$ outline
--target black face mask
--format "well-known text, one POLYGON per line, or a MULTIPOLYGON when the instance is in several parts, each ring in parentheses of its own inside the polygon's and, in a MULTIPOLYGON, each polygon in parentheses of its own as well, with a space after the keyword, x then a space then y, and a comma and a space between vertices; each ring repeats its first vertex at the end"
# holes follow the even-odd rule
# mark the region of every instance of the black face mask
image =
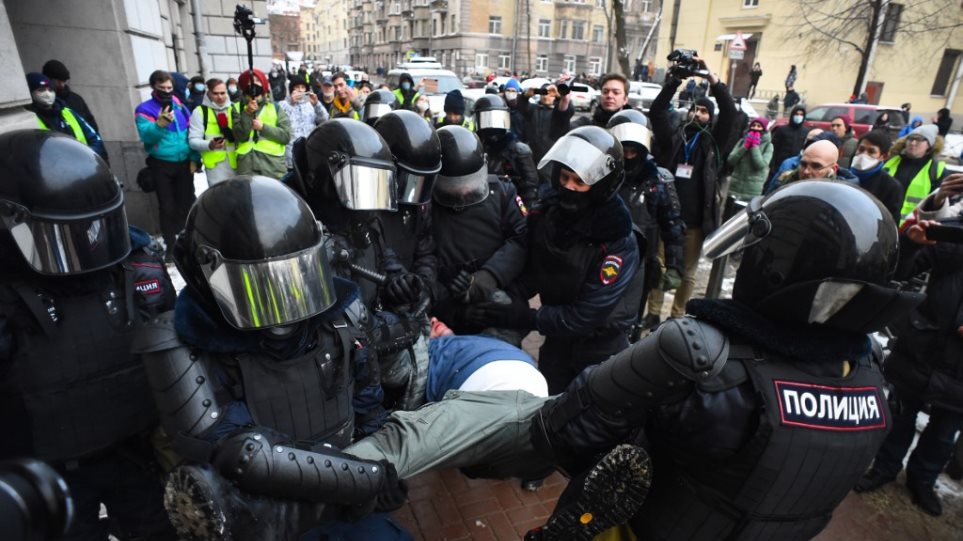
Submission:
POLYGON ((156 89, 153 91, 153 95, 156 100, 162 104, 166 105, 172 102, 173 91, 164 91, 156 89))
POLYGON ((640 153, 635 158, 629 159, 625 159, 625 176, 626 180, 634 179, 641 170, 642 164, 646 157, 640 153))
POLYGON ((582 213, 587 210, 592 206, 593 202, 591 195, 591 191, 582 192, 578 192, 561 187, 558 188, 559 199, 559 206, 564 212, 577 215, 582 213))

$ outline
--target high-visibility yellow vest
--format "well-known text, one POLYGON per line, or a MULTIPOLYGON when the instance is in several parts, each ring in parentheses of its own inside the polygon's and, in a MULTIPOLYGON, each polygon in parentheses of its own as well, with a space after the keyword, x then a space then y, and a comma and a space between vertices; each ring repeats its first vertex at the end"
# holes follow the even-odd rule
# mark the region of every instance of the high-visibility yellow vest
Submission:
MULTIPOLYGON (((237 165, 236 151, 226 143, 225 149, 215 150, 208 150, 201 152, 201 159, 206 169, 212 169, 227 158, 232 168, 236 169, 237 165)), ((204 133, 207 140, 208 136, 212 139, 223 135, 217 121, 217 112, 202 104, 206 124, 204 133)), ((231 115, 227 114, 227 121, 229 130, 232 125, 231 115)))
MULTIPOLYGON (((69 108, 65 107, 61 109, 61 116, 72 130, 76 140, 86 145, 87 141, 79 121, 74 114, 69 108)), ((45 125, 45 124, 37 114, 36 118, 40 129, 44 131, 49 131, 49 127, 45 125)))
MULTIPOLYGON (((463 115, 463 121, 460 126, 474 132, 475 130, 475 125, 473 119, 470 117, 463 115)), ((446 120, 446 116, 440 116, 436 121, 437 124, 443 124, 446 120)))
MULTIPOLYGON (((248 140, 238 144, 236 151, 236 155, 244 155, 248 153, 253 149, 265 154, 276 156, 283 156, 285 153, 285 145, 269 140, 264 137, 259 137, 256 143, 253 140, 255 131, 252 129, 248 136, 248 140)), ((267 102, 256 116, 264 125, 276 127, 278 118, 275 106, 272 102, 267 102)), ((240 114, 240 104, 235 104, 236 111, 240 114)))
MULTIPOLYGON (((941 161, 937 161, 936 172, 933 176, 930 169, 933 165, 933 158, 925 166, 920 169, 910 182, 907 188, 903 203, 899 214, 904 217, 913 211, 918 205, 932 190, 931 178, 939 178, 942 174, 945 167, 945 163, 941 161)), ((889 175, 895 177, 896 172, 901 162, 901 156, 897 155, 886 161, 883 168, 889 175)), ((905 220, 901 219, 900 225, 905 220)))

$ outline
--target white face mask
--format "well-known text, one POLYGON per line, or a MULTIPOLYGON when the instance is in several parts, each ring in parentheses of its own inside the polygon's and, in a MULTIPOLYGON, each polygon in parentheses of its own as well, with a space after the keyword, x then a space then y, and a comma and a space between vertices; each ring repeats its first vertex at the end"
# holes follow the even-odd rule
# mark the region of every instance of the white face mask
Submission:
POLYGON ((792 119, 795 124, 800 124, 804 121, 804 116, 802 115, 793 115, 792 119))
POLYGON ((858 171, 866 171, 874 168, 880 162, 878 159, 870 157, 867 153, 861 153, 854 157, 851 162, 851 168, 858 171))
POLYGON ((416 105, 417 109, 421 112, 425 112, 428 108, 429 104, 425 102, 418 102, 416 105))
POLYGON ((505 99, 509 101, 513 101, 517 99, 518 93, 515 91, 506 91, 505 94, 505 99))
POLYGON ((228 88, 229 93, 234 94, 232 93, 236 93, 238 89, 237 86, 233 85, 230 85, 228 88))
POLYGON ((46 88, 38 88, 31 93, 33 101, 42 106, 48 108, 52 106, 56 98, 56 94, 52 89, 46 88))
POLYGON ((333 98, 334 94, 333 90, 332 92, 323 92, 323 94, 324 98, 329 99, 333 98))

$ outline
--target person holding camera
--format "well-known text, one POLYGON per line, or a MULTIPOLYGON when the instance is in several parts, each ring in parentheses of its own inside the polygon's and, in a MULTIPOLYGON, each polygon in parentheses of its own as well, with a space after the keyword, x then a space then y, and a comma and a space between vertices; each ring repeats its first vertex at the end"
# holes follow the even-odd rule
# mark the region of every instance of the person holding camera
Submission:
POLYGON ((285 157, 288 170, 293 169, 292 154, 293 142, 301 137, 307 137, 316 126, 327 120, 329 116, 327 111, 316 94, 310 90, 309 84, 302 78, 296 76, 291 78, 288 86, 289 90, 289 97, 277 103, 288 117, 291 128, 291 136, 285 148, 285 157))
MULTIPOLYGON (((684 269, 682 284, 676 291, 671 312, 671 317, 681 317, 685 312, 685 305, 693 293, 696 272, 704 238, 717 229, 720 218, 720 179, 723 162, 729 151, 736 110, 733 100, 727 88, 694 51, 676 50, 669 55, 669 60, 673 62, 662 90, 651 105, 649 114, 655 139, 660 150, 655 154, 657 162, 675 175, 675 184, 680 200, 682 217, 686 227, 683 249, 684 269), (705 77, 711 85, 711 93, 717 99, 719 110, 718 119, 713 123, 716 105, 706 97, 696 100, 689 112, 688 119, 680 128, 674 130, 670 111, 671 101, 683 78, 693 76, 705 77)), ((649 327, 658 324, 664 300, 664 292, 657 289, 651 292, 648 303, 649 327)))
MULTIPOLYGON (((534 162, 538 163, 556 141, 567 131, 574 113, 574 107, 570 106, 569 86, 562 83, 558 85, 547 83, 537 90, 533 87, 529 88, 524 95, 524 99, 519 100, 519 109, 522 113, 525 129, 524 140, 531 148, 534 162), (531 104, 528 99, 535 95, 539 95, 539 100, 537 104, 531 104), (560 92, 563 88, 565 93, 560 92)), ((546 186, 550 181, 548 169, 539 170, 540 186, 546 186)))
MULTIPOLYGON (((628 103, 629 83, 625 77, 617 73, 610 73, 601 78, 601 95, 597 106, 591 117, 580 117, 571 122, 571 129, 589 125, 593 125, 605 128, 612 116, 622 110, 631 108, 628 103)), ((560 84, 558 89, 560 95, 565 96, 570 92, 568 85, 560 84)))
POLYGON ((207 81, 207 92, 203 102, 191 114, 188 140, 192 149, 200 154, 206 173, 208 185, 212 186, 236 174, 237 162, 236 147, 232 130, 231 110, 232 105, 225 82, 215 78, 207 81))
POLYGON ((191 160, 192 151, 188 142, 188 133, 190 122, 190 112, 174 94, 174 79, 168 71, 156 70, 149 76, 149 83, 152 88, 151 97, 136 108, 134 113, 138 133, 148 155, 147 166, 157 197, 160 217, 160 226, 166 249, 165 260, 170 262, 173 243, 195 198, 191 160))
POLYGON ((268 98, 270 91, 268 79, 260 70, 255 69, 246 71, 240 75, 238 83, 242 94, 241 102, 236 104, 233 109, 232 129, 237 143, 237 173, 243 175, 263 175, 280 180, 287 172, 288 167, 285 158, 286 145, 292 140, 289 119, 284 109, 278 107, 268 98))

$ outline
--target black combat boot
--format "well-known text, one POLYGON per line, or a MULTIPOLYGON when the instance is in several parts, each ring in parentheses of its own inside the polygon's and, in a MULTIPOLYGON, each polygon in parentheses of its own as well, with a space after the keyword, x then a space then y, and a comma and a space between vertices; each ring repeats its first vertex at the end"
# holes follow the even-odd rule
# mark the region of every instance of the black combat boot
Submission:
POLYGON ((855 486, 854 491, 858 493, 871 492, 876 490, 896 479, 896 475, 885 474, 875 468, 871 468, 870 470, 863 474, 855 486))

